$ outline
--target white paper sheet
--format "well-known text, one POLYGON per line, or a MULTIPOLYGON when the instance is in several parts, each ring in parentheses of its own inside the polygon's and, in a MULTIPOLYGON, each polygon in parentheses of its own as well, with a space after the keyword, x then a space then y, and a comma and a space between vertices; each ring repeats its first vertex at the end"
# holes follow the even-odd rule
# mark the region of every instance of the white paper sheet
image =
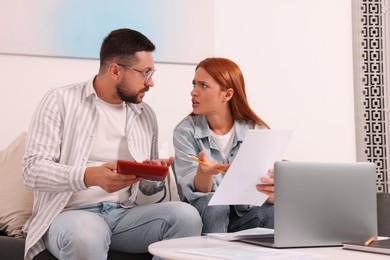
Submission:
POLYGON ((325 256, 316 254, 299 252, 291 250, 284 250, 256 247, 230 246, 225 247, 203 248, 196 248, 179 250, 176 252, 187 254, 203 256, 217 258, 235 260, 246 260, 250 259, 257 260, 310 260, 320 258, 324 258, 325 256))
POLYGON ((267 175, 268 170, 273 167, 275 161, 282 160, 289 141, 292 134, 292 130, 254 130, 250 129, 247 133, 238 153, 235 158, 209 203, 209 205, 234 205, 247 204, 260 206, 265 202, 268 197, 266 194, 259 192, 256 188, 256 184, 260 184, 260 178, 267 175))
POLYGON ((273 236, 274 232, 274 229, 264 228, 256 227, 258 228, 253 228, 239 231, 235 232, 221 233, 207 233, 207 237, 219 239, 227 241, 233 241, 242 239, 247 238, 255 238, 268 237, 273 236))

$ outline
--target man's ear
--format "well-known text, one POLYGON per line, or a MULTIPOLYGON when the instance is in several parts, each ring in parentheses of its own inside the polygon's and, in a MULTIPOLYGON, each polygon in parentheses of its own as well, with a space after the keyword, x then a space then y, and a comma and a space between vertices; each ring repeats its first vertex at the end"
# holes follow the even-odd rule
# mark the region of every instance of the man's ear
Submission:
POLYGON ((116 80, 119 77, 121 72, 119 66, 115 63, 111 63, 108 67, 108 73, 110 76, 115 78, 116 80))

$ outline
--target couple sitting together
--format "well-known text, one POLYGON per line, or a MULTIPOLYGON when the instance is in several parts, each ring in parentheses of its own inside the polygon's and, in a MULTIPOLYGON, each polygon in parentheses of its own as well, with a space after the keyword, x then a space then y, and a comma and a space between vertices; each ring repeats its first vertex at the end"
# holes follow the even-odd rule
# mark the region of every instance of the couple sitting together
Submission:
POLYGON ((243 76, 236 63, 224 58, 208 58, 200 62, 196 67, 191 90, 192 113, 183 119, 174 129, 175 158, 161 159, 158 155, 156 116, 151 107, 142 101, 147 91, 154 86, 153 75, 155 68, 152 53, 156 47, 149 39, 139 32, 129 29, 119 29, 111 32, 103 41, 100 51, 100 67, 97 75, 85 82, 50 90, 42 99, 34 114, 29 131, 23 163, 23 181, 28 188, 34 191, 34 204, 32 217, 28 220, 23 229, 26 238, 25 259, 31 259, 46 247, 57 259, 107 259, 108 250, 133 253, 147 252, 150 244, 161 240, 197 235, 214 232, 232 232, 257 227, 273 228, 273 177, 271 168, 268 178, 261 178, 258 190, 269 195, 267 202, 262 207, 247 205, 206 206, 223 178, 221 170, 225 171, 236 156, 248 128, 269 128, 250 108, 246 96, 243 76), (164 182, 146 180, 133 175, 116 174, 116 162, 120 159, 168 166, 172 165, 185 202, 165 202, 140 206, 135 203, 138 189, 145 194, 153 194, 164 189, 164 182), (188 155, 196 155, 209 166, 202 165, 188 159, 188 155))

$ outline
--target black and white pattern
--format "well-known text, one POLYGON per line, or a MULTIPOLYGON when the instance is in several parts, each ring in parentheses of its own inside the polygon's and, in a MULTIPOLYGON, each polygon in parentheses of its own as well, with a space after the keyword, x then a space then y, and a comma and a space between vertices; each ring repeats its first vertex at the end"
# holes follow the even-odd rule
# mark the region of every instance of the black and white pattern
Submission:
POLYGON ((390 0, 360 0, 354 10, 356 12, 354 17, 355 41, 354 49, 355 57, 355 95, 357 146, 357 157, 358 161, 368 161, 376 163, 377 167, 377 184, 378 192, 389 192, 388 174, 389 156, 389 115, 388 111, 389 93, 389 86, 387 80, 387 75, 386 64, 388 61, 386 50, 388 43, 388 21, 388 14, 387 5, 390 0))

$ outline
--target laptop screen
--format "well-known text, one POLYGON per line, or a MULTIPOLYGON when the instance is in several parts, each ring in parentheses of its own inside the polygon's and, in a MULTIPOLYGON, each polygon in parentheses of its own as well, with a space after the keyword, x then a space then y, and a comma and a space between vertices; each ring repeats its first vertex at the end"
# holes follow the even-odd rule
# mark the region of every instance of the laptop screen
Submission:
POLYGON ((376 177, 376 169, 374 163, 329 163, 284 161, 275 163, 275 232, 274 243, 276 247, 334 246, 346 241, 364 240, 368 237, 377 235, 376 177))

